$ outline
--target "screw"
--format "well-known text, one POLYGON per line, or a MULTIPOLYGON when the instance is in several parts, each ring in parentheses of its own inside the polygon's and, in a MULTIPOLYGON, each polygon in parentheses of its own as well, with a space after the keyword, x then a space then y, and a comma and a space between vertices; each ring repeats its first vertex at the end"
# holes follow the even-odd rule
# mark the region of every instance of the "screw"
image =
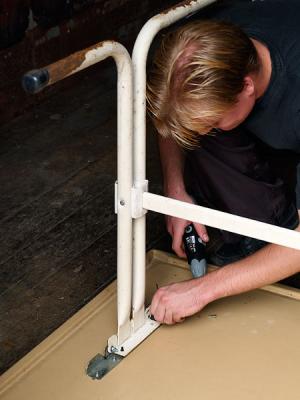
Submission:
POLYGON ((123 200, 121 200, 120 203, 121 206, 125 206, 125 201, 123 200))

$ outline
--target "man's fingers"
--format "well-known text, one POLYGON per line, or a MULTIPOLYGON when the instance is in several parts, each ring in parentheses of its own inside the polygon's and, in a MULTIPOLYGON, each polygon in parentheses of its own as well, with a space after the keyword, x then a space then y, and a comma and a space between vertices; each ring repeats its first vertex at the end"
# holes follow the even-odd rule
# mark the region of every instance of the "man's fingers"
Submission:
POLYGON ((160 294, 158 290, 154 295, 152 299, 152 300, 149 312, 150 312, 151 315, 154 316, 160 300, 160 294))
POLYGON ((157 290, 152 300, 150 308, 150 313, 154 318, 157 322, 163 322, 165 317, 165 308, 161 301, 164 289, 162 288, 161 288, 157 290))
POLYGON ((201 224, 195 223, 193 223, 194 226, 199 236, 202 240, 202 241, 207 242, 209 241, 209 237, 205 226, 201 224))
POLYGON ((182 240, 183 232, 180 230, 178 230, 174 232, 172 247, 174 251, 179 257, 184 258, 186 257, 186 255, 183 249, 182 244, 182 240))
POLYGON ((162 323, 164 322, 166 309, 160 304, 156 309, 155 313, 153 315, 156 321, 162 323))
POLYGON ((174 324, 172 311, 168 309, 165 312, 163 323, 168 324, 166 325, 170 325, 174 324))
POLYGON ((173 322, 176 323, 181 323, 185 321, 185 318, 183 317, 181 317, 175 314, 174 316, 173 314, 173 322))

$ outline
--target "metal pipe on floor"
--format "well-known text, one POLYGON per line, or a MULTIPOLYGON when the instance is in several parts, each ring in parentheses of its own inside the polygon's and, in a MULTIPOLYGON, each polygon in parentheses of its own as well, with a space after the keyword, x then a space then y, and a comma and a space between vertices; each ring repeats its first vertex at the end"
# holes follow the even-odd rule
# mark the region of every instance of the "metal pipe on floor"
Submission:
POLYGON ((31 71, 24 75, 22 82, 23 88, 30 93, 36 93, 53 84, 109 57, 113 57, 117 67, 118 75, 118 154, 117 158, 118 170, 118 187, 116 199, 116 207, 118 215, 118 230, 117 245, 118 251, 117 260, 118 282, 118 342, 122 342, 131 334, 131 325, 130 320, 131 312, 132 278, 132 229, 131 206, 132 172, 132 139, 133 91, 132 64, 130 56, 125 47, 115 41, 104 41, 73 54, 44 68, 31 71))
MULTIPOLYGON (((136 40, 133 51, 134 93, 134 140, 133 144, 134 148, 133 152, 134 158, 134 184, 136 188, 145 185, 146 175, 146 76, 146 64, 148 52, 151 44, 154 38, 159 31, 186 16, 216 1, 217 0, 186 0, 171 8, 151 18, 144 26, 140 32, 136 40)), ((145 241, 145 215, 133 220, 133 321, 135 330, 142 326, 145 319, 144 312, 145 290, 145 254, 146 250, 145 241)))

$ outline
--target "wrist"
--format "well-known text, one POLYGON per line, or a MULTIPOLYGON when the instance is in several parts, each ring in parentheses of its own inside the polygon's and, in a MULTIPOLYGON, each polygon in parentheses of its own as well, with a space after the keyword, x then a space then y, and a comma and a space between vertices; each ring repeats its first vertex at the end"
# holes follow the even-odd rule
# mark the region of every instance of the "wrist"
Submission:
POLYGON ((215 279, 214 274, 218 271, 213 271, 201 278, 198 278, 198 286, 199 294, 198 301, 203 307, 216 300, 222 297, 223 297, 218 291, 218 287, 217 282, 215 279))
POLYGON ((186 194, 186 191, 184 183, 183 182, 181 183, 176 183, 176 185, 169 185, 165 184, 164 187, 164 194, 168 197, 170 197, 176 199, 182 197, 182 195, 186 194))

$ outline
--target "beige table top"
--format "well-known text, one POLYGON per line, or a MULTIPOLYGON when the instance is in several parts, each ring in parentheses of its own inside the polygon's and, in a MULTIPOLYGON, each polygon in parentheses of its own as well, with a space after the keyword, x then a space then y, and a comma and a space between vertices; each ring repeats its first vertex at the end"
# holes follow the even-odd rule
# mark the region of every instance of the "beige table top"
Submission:
MULTIPOLYGON (((291 290, 281 291, 286 297, 266 291, 259 290, 232 298, 224 299, 211 304, 200 313, 176 326, 162 326, 128 356, 101 381, 94 381, 85 375, 86 364, 96 353, 103 352, 108 337, 115 333, 116 297, 115 292, 116 286, 114 282, 84 308, 0 378, 0 400, 56 400, 165 399, 232 399, 282 399, 299 397, 300 353, 299 339, 300 323, 300 301, 289 297, 299 298, 299 292, 291 290)), ((159 252, 151 252, 148 273, 147 295, 150 300, 157 283, 160 287, 164 283, 191 278, 183 262, 159 252)))

